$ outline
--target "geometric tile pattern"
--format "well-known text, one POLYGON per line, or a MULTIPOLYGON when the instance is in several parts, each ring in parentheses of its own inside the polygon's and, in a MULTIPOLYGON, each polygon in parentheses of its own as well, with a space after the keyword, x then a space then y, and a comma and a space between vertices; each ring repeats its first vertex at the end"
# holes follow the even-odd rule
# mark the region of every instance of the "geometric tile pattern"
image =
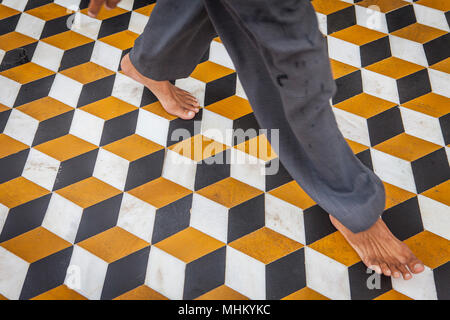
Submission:
POLYGON ((394 234, 425 263, 425 271, 408 281, 369 274, 358 256, 331 224, 326 213, 296 184, 280 163, 276 175, 267 172, 278 159, 260 130, 230 59, 219 38, 213 39, 210 49, 189 78, 172 80, 195 95, 203 107, 193 120, 185 121, 166 113, 152 93, 120 72, 120 60, 132 47, 135 39, 143 30, 156 2, 151 0, 123 0, 115 10, 102 10, 96 19, 87 16, 88 0, 1 0, 0 11, 0 298, 12 299, 231 299, 378 299, 450 299, 450 168, 450 37, 449 32, 450 2, 438 0, 312 0, 321 30, 327 40, 333 74, 338 90, 331 103, 339 126, 355 155, 384 181, 387 197, 383 218, 394 234), (234 140, 233 129, 247 132, 245 141, 234 140), (229 160, 237 158, 249 160, 242 163, 229 160))

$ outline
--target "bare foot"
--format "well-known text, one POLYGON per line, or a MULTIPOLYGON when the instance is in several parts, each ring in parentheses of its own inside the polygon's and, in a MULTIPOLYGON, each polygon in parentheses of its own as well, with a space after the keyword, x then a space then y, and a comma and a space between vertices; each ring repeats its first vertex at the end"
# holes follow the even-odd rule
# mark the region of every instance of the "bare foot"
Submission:
POLYGON ((367 267, 373 270, 377 273, 399 278, 401 274, 406 281, 412 278, 412 273, 416 274, 424 271, 424 265, 411 251, 406 245, 395 237, 390 231, 382 219, 380 218, 372 227, 365 231, 357 233, 353 233, 339 222, 338 220, 330 215, 330 219, 332 223, 343 235, 348 242, 355 250, 367 267))
POLYGON ((168 81, 159 81, 153 80, 145 76, 138 72, 131 62, 128 54, 126 54, 121 61, 121 68, 124 73, 131 78, 147 87, 157 98, 164 108, 168 113, 179 117, 186 120, 191 119, 199 112, 199 105, 197 99, 188 92, 177 87, 168 81))

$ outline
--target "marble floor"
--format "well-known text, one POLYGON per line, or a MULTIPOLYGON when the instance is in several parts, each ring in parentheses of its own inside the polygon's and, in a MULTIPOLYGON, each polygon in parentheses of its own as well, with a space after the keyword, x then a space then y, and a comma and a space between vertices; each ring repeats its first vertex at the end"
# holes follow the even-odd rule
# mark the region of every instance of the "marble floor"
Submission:
POLYGON ((312 0, 321 30, 327 40, 333 73, 338 89, 331 103, 337 122, 355 155, 384 181, 387 197, 383 218, 398 238, 406 243, 426 266, 425 271, 411 280, 392 279, 371 273, 328 220, 328 215, 292 179, 281 164, 276 174, 264 174, 278 159, 259 128, 231 60, 219 38, 212 40, 210 48, 189 78, 174 80, 176 85, 195 94, 203 107, 193 120, 186 121, 167 114, 151 92, 122 73, 118 65, 144 27, 156 3, 151 0, 123 0, 116 9, 101 12, 97 19, 87 16, 87 0, 0 0, 0 299, 396 299, 450 299, 450 35, 450 0, 312 0), (249 130, 248 140, 238 143, 231 138, 235 129, 249 130), (209 165, 208 160, 229 160, 238 157, 249 161, 217 161, 209 165))

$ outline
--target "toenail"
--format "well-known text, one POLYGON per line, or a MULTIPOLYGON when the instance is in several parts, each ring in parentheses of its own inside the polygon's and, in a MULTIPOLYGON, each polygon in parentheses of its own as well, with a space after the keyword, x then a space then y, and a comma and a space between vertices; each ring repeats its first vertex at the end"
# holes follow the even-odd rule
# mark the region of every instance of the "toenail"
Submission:
POLYGON ((394 276, 396 278, 400 277, 400 275, 397 271, 396 273, 395 271, 394 276))
POLYGON ((417 264, 414 266, 414 270, 416 270, 416 271, 422 268, 422 265, 421 264, 417 264))

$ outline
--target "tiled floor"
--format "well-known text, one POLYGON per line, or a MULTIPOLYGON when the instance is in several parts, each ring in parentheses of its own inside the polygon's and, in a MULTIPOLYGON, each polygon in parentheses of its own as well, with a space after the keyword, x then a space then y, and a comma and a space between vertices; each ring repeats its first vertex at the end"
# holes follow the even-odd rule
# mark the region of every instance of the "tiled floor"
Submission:
POLYGON ((450 38, 449 34, 450 0, 367 0, 361 1, 313 0, 322 31, 327 37, 338 92, 333 99, 333 109, 342 132, 361 161, 375 171, 385 183, 387 194, 386 210, 383 216, 395 235, 409 245, 426 266, 426 271, 409 281, 378 278, 367 272, 357 255, 331 225, 325 212, 293 181, 282 167, 276 175, 260 175, 276 158, 262 134, 237 145, 230 135, 211 136, 211 129, 258 129, 250 107, 227 53, 218 38, 211 43, 210 51, 189 78, 176 80, 177 85, 193 93, 205 108, 190 122, 168 115, 150 92, 117 70, 119 63, 145 25, 154 5, 150 0, 123 0, 115 11, 102 11, 97 20, 86 16, 86 0, 2 0, 0 6, 0 170, 0 299, 399 299, 450 299, 450 185, 449 179, 450 137, 450 38), (250 163, 205 164, 206 160, 229 159, 235 155, 254 160, 250 163), (178 143, 170 137, 179 130, 187 134, 178 143), (22 65, 7 64, 21 59, 22 65), (80 5, 82 13, 72 13, 80 5))

